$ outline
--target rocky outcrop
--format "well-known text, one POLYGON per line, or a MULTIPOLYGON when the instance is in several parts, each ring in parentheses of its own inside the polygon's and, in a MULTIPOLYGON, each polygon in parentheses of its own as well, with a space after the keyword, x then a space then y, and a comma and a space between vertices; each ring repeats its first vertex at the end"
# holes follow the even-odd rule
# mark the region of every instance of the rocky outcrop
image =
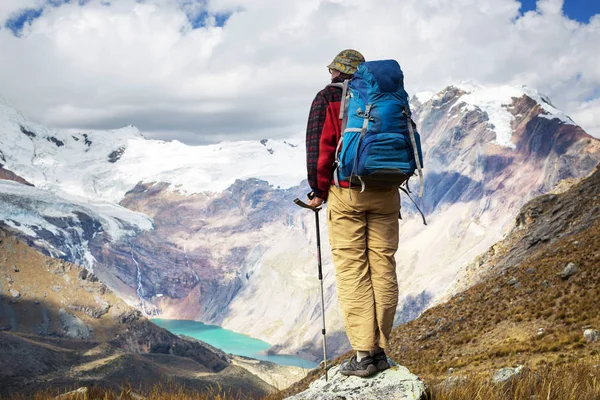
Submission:
POLYGON ((288 400, 323 400, 346 399, 365 400, 369 399, 376 400, 392 400, 396 399, 417 400, 425 400, 427 396, 427 389, 425 383, 403 366, 394 365, 391 369, 381 372, 370 378, 350 377, 339 374, 340 365, 329 369, 327 381, 324 376, 313 382, 307 390, 294 396, 286 398, 288 400))
MULTIPOLYGON (((4 168, 2 163, 0 161, 0 180, 7 180, 30 186, 34 186, 26 180, 16 174, 15 173, 4 168)), ((0 152, 0 160, 2 160, 3 156, 2 152, 0 152)))
POLYGON ((183 339, 157 326, 144 318, 128 323, 129 329, 126 331, 117 335, 111 342, 128 351, 140 354, 165 354, 192 359, 212 372, 220 372, 229 365, 225 356, 223 353, 197 340, 191 338, 183 339))
POLYGON ((64 335, 70 338, 77 339, 90 339, 91 335, 89 329, 80 319, 61 308, 58 312, 58 315, 62 330, 64 335))

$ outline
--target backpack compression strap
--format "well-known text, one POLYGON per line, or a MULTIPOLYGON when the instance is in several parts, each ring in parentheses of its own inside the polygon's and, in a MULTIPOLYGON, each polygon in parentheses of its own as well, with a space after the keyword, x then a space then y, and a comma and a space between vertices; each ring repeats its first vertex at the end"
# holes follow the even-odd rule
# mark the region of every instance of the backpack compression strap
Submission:
MULTIPOLYGON (((404 188, 400 187, 399 186, 399 190, 403 191, 409 198, 411 201, 413 203, 420 214, 422 218, 423 222, 423 224, 427 226, 427 224, 426 219, 424 214, 417 204, 410 195, 408 190, 404 188)), ((399 219, 402 219, 400 213, 399 215, 399 219)))
POLYGON ((419 178, 420 188, 419 197, 422 198, 424 190, 424 181, 421 164, 414 132, 412 119, 411 118, 410 112, 405 109, 402 113, 406 115, 411 142, 413 148, 413 152, 415 156, 415 160, 417 168, 419 178))

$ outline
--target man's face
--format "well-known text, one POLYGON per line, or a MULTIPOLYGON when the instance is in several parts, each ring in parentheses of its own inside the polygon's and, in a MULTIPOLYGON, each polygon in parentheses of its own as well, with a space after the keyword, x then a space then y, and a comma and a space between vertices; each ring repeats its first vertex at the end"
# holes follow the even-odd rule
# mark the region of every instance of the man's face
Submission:
POLYGON ((337 77, 341 74, 341 72, 330 68, 329 71, 332 80, 337 77))

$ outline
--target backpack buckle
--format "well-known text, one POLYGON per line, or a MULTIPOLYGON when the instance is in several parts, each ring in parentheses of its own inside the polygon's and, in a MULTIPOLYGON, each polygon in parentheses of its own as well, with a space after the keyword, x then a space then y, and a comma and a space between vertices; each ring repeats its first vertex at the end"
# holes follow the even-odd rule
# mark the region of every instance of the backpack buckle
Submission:
POLYGON ((360 108, 358 108, 357 112, 357 116, 363 118, 367 119, 370 121, 374 121, 374 119, 370 114, 371 106, 369 105, 368 104, 366 112, 362 112, 364 111, 360 108))

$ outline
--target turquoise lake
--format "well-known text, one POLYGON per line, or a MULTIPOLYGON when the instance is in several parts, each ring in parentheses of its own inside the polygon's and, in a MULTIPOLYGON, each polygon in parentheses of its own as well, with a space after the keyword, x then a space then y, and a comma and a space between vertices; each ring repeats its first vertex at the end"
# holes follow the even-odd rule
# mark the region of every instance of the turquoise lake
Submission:
POLYGON ((256 359, 273 362, 280 365, 301 367, 310 369, 316 367, 317 363, 305 360, 295 356, 281 355, 267 355, 266 352, 272 345, 260 340, 213 325, 207 325, 200 322, 184 320, 175 320, 153 319, 152 322, 161 327, 166 329, 175 334, 179 335, 183 335, 195 338, 222 350, 227 353, 249 357, 256 359))

